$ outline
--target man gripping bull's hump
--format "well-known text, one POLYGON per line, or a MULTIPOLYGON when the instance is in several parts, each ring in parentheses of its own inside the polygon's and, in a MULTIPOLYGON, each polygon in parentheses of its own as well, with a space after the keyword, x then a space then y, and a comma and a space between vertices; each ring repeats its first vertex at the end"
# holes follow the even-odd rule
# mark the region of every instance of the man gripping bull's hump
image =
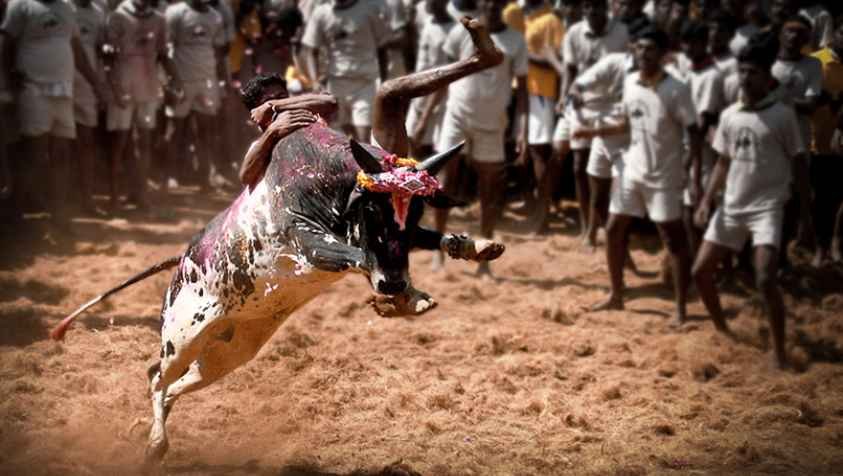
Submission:
MULTIPOLYGON (((494 242, 438 233, 419 226, 425 202, 433 207, 454 205, 441 190, 435 175, 459 151, 460 145, 419 162, 406 157, 409 147, 403 121, 412 98, 430 94, 452 82, 500 63, 503 57, 480 20, 462 18, 477 50, 475 54, 458 62, 385 82, 375 97, 373 136, 379 147, 359 144, 319 122, 299 115, 279 113, 275 119, 266 120, 262 114, 285 108, 286 90, 269 80, 252 85, 250 96, 268 104, 258 112, 258 123, 275 132, 263 135, 248 153, 241 176, 248 184, 234 202, 193 238, 183 255, 163 261, 91 301, 63 320, 50 336, 60 340, 73 320, 83 311, 121 289, 167 268, 178 267, 164 296, 161 323, 160 361, 149 369, 153 418, 146 455, 148 464, 158 464, 168 449, 165 423, 177 397, 209 385, 252 359, 289 315, 350 271, 365 275, 376 292, 396 297, 402 312, 420 313, 433 306, 430 297, 415 290, 410 284, 408 254, 412 249, 444 250, 453 258, 487 261, 500 257, 505 247, 494 242), (275 121, 288 121, 284 128, 275 121)), ((330 99, 316 98, 320 105, 330 108, 330 99)))

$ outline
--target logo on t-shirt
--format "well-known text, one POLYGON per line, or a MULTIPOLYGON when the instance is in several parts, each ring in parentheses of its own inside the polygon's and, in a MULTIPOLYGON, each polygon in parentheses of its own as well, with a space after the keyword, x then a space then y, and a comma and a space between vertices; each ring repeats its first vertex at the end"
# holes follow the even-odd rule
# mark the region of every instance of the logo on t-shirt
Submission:
POLYGON ((56 28, 60 24, 59 20, 55 15, 51 14, 46 14, 42 23, 42 27, 46 30, 50 30, 56 28))
POLYGON ((206 29, 202 26, 198 25, 193 28, 193 29, 192 33, 194 37, 204 37, 207 33, 206 29))
POLYGON ((743 127, 738 130, 735 142, 735 149, 734 160, 752 160, 755 155, 754 153, 758 143, 758 137, 754 130, 748 127, 743 127))

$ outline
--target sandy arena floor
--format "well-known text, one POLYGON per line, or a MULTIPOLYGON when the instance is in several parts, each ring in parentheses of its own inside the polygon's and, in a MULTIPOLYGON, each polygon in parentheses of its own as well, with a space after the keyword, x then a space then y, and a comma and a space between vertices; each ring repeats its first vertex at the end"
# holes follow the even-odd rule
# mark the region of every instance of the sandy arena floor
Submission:
MULTIPOLYGON (((169 419, 171 449, 164 470, 174 475, 328 475, 423 474, 428 475, 685 474, 843 474, 843 270, 816 271, 786 284, 790 348, 802 371, 786 373, 771 370, 759 301, 741 285, 724 298, 740 338, 737 343, 714 333, 698 300, 689 305, 693 322, 680 332, 670 329, 671 295, 657 278, 626 277, 630 296, 626 311, 585 314, 583 308, 604 297, 608 280, 603 252, 584 253, 571 228, 555 222, 558 234, 534 240, 519 232, 521 218, 509 211, 500 231, 509 250, 494 267, 498 280, 479 282, 466 262, 449 262, 445 273, 429 273, 431 254, 419 251, 411 258, 415 284, 439 300, 439 308, 419 318, 380 319, 365 303, 372 292, 362 277, 349 276, 293 315, 253 361, 216 385, 180 399, 169 419)), ((138 473, 151 415, 145 370, 156 359, 159 304, 170 277, 166 272, 130 288, 80 319, 61 344, 48 341, 47 331, 76 306, 156 261, 181 252, 191 235, 228 202, 226 196, 208 199, 184 193, 168 216, 140 221, 128 211, 124 219, 76 220, 77 240, 45 235, 44 221, 31 221, 25 229, 0 231, 0 474, 127 475, 138 473)), ((637 240, 634 257, 646 271, 659 271, 658 242, 651 237, 637 240)), ((453 229, 475 231, 476 208, 456 214, 453 229)))

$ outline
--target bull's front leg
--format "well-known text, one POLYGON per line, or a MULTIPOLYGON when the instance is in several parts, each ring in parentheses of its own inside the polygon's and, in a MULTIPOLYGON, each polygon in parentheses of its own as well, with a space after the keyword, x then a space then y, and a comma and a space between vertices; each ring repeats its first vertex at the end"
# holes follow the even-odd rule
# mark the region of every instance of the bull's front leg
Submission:
POLYGON ((413 246, 415 248, 430 250, 440 250, 448 254, 451 258, 469 260, 480 262, 494 260, 501 256, 505 250, 505 245, 486 239, 473 239, 466 235, 445 234, 419 227, 414 237, 413 246))
POLYGON ((368 267, 364 253, 362 249, 340 242, 335 236, 329 233, 314 229, 308 225, 296 225, 289 233, 292 242, 300 254, 310 264, 319 270, 331 272, 341 272, 350 270, 367 271, 368 267))

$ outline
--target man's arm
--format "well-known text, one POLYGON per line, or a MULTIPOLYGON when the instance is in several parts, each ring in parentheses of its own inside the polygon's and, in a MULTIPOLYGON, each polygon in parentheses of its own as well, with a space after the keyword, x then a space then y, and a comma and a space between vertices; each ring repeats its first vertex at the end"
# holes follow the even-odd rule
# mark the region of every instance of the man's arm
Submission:
POLYGON ((337 110, 338 106, 337 100, 333 95, 326 93, 309 93, 282 99, 270 100, 260 105, 251 112, 251 117, 253 121, 260 126, 265 126, 272 118, 273 114, 294 110, 298 110, 303 109, 319 115, 325 117, 329 116, 337 110))
POLYGON ((298 129, 309 125, 316 121, 316 117, 309 111, 300 109, 292 111, 286 111, 280 114, 251 146, 247 152, 240 169, 239 176, 242 183, 252 189, 262 177, 271 160, 273 148, 282 139, 298 129))
MULTIPOLYGON (((704 137, 703 130, 707 130, 707 128, 701 128, 695 124, 685 128, 689 138, 689 142, 690 165, 693 171, 694 182, 691 185, 691 195, 692 205, 696 205, 703 191, 702 176, 702 154, 704 137)), ((708 122, 704 119, 704 123, 708 122)))
POLYGON ((529 100, 527 86, 527 76, 516 76, 516 116, 520 121, 520 136, 518 142, 520 148, 519 153, 519 159, 521 159, 522 163, 526 163, 526 156, 528 152, 529 122, 529 100))
POLYGON ((306 75, 311 79, 314 91, 322 89, 319 83, 317 53, 316 49, 311 47, 305 46, 304 49, 304 54, 306 75))
POLYGON ((809 163, 807 153, 802 153, 793 159, 793 172, 799 196, 801 217, 800 218, 800 225, 798 234, 799 240, 804 246, 813 247, 815 244, 815 232, 812 218, 810 177, 808 163, 809 163))
POLYGON ((712 173, 705 193, 694 216, 695 223, 698 227, 703 228, 707 225, 710 217, 712 206, 715 202, 716 196, 725 184, 731 161, 726 155, 720 155, 712 173))
POLYGON ((84 51, 82 44, 78 37, 75 36, 71 38, 71 43, 74 59, 74 63, 76 68, 87 82, 91 85, 94 90, 94 93, 100 98, 102 94, 102 84, 101 80, 97 75, 93 67, 88 60, 87 56, 84 51))
POLYGON ((388 73, 388 47, 379 47, 377 50, 377 58, 379 69, 379 73, 381 81, 386 81, 388 73))

